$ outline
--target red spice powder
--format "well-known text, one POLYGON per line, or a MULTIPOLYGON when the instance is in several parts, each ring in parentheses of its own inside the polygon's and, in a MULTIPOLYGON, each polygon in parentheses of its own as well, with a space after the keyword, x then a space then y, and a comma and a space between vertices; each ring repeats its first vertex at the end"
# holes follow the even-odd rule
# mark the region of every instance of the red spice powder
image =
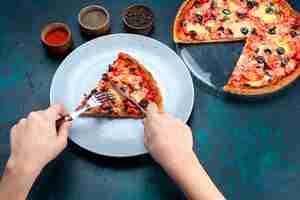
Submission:
POLYGON ((61 28, 58 28, 54 30, 47 33, 45 37, 46 42, 50 44, 57 45, 63 44, 67 39, 69 35, 69 34, 65 29, 61 28))

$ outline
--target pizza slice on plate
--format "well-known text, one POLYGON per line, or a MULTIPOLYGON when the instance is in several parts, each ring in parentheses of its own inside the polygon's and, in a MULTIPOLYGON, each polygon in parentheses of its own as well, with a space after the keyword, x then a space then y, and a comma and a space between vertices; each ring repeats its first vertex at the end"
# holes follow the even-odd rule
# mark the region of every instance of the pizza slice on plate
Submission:
POLYGON ((115 90, 111 83, 117 84, 123 90, 127 93, 129 97, 133 99, 140 104, 140 106, 146 109, 150 102, 156 103, 160 110, 163 111, 163 103, 161 94, 156 82, 153 78, 150 72, 148 71, 140 64, 133 58, 127 54, 123 53, 119 53, 118 57, 108 69, 107 73, 103 74, 102 79, 98 83, 97 87, 92 90, 90 94, 85 96, 80 105, 77 109, 79 109, 85 105, 88 98, 96 92, 109 92, 114 95, 114 100, 106 102, 99 107, 93 108, 82 114, 82 116, 91 117, 101 117, 124 118, 143 118, 144 116, 142 112, 129 100, 125 98, 115 90))
POLYGON ((115 84, 128 96, 136 102, 140 104, 145 109, 149 103, 152 102, 156 103, 158 107, 162 112, 163 106, 162 97, 159 89, 156 82, 153 78, 150 72, 146 70, 146 68, 142 65, 139 62, 129 55, 124 53, 120 53, 117 60, 113 64, 109 66, 109 70, 107 74, 109 80, 115 84))

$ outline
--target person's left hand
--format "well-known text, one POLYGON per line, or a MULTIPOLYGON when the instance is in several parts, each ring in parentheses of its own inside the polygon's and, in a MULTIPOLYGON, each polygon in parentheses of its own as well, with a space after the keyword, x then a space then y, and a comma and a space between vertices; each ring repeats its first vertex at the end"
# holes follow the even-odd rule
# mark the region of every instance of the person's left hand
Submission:
POLYGON ((62 115, 66 114, 64 107, 60 105, 55 105, 43 111, 31 112, 26 119, 21 119, 11 130, 11 154, 6 167, 15 168, 25 170, 29 173, 38 173, 52 160, 65 148, 67 144, 68 132, 70 126, 69 122, 64 123, 57 132, 56 127, 56 120, 62 115))

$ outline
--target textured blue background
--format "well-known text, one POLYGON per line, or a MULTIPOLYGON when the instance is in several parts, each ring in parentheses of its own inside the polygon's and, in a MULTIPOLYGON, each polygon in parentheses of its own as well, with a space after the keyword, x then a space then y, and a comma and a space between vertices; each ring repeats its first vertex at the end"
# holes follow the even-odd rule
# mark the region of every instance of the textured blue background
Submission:
MULTIPOLYGON (((198 81, 194 79, 196 96, 194 109, 189 122, 194 134, 196 152, 210 175, 228 199, 242 200, 265 199, 279 200, 286 199, 292 200, 300 198, 300 167, 299 156, 300 152, 299 137, 300 96, 299 92, 300 86, 299 81, 279 95, 265 100, 253 102, 229 99, 214 95, 198 81)), ((77 22, 77 15, 80 9, 86 5, 96 3, 104 6, 109 9, 112 14, 112 33, 122 32, 120 15, 123 9, 132 3, 144 3, 153 9, 157 18, 155 32, 152 37, 161 41, 175 49, 170 32, 173 21, 181 1, 177 0, 119 1, 104 0, 100 1, 80 0, 63 1, 59 0, 10 0, 1 2, 0 11, 0 163, 0 172, 2 172, 9 154, 9 129, 19 119, 32 110, 46 108, 49 103, 49 90, 52 77, 61 61, 50 58, 46 55, 39 41, 40 31, 46 23, 56 21, 65 22, 71 27, 76 47, 84 42, 79 32, 77 22)), ((179 190, 159 167, 147 156, 129 159, 112 159, 91 154, 70 143, 69 147, 59 157, 46 168, 36 183, 29 197, 30 200, 42 199, 47 200, 122 199, 140 200, 161 199, 184 199, 182 194, 179 190)), ((300 11, 300 4, 298 0, 292 0, 291 4, 300 11)), ((218 59, 222 60, 231 53, 232 45, 228 44, 228 54, 218 59)), ((202 61, 210 63, 209 59, 202 61)))

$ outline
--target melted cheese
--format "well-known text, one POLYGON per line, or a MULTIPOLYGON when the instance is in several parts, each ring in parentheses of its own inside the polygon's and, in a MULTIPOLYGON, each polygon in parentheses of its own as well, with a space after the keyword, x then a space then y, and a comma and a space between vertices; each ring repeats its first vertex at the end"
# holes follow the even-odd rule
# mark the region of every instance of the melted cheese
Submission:
POLYGON ((291 45, 290 47, 289 40, 286 38, 277 37, 273 39, 275 40, 274 41, 277 46, 280 47, 284 48, 286 53, 290 53, 292 50, 291 45))
POLYGON ((140 83, 142 79, 142 77, 133 75, 134 74, 131 74, 125 73, 118 76, 119 80, 123 80, 122 81, 131 85, 136 89, 139 89, 140 87, 140 83))
POLYGON ((135 99, 138 103, 139 102, 146 97, 146 95, 148 91, 146 88, 144 88, 141 90, 134 91, 134 92, 130 94, 131 98, 135 99))
POLYGON ((114 102, 115 102, 117 106, 114 106, 113 109, 117 112, 121 112, 122 110, 122 106, 120 105, 124 104, 122 102, 122 98, 115 90, 110 88, 109 91, 113 96, 114 98, 114 102))
POLYGON ((215 20, 211 20, 209 21, 204 25, 211 27, 211 28, 215 28, 217 25, 216 21, 215 20))
POLYGON ((274 13, 270 14, 266 13, 266 11, 267 5, 263 4, 262 4, 252 12, 252 16, 253 14, 254 16, 259 18, 264 21, 263 22, 267 23, 271 23, 275 22, 277 18, 275 14, 274 13))
POLYGON ((201 10, 200 8, 195 8, 195 14, 202 15, 201 10))
POLYGON ((202 34, 207 32, 207 31, 204 26, 202 26, 199 24, 195 24, 195 25, 189 22, 189 24, 188 22, 186 28, 188 32, 193 31, 194 31, 198 34, 202 34))
POLYGON ((236 4, 234 0, 229 0, 228 3, 229 8, 231 12, 235 12, 239 10, 240 9, 239 5, 236 4))
POLYGON ((256 81, 248 81, 247 84, 252 87, 260 87, 270 80, 272 78, 266 75, 264 75, 263 79, 256 81))
POLYGON ((224 9, 225 5, 226 2, 223 0, 215 0, 216 4, 216 7, 221 9, 222 11, 224 9))

